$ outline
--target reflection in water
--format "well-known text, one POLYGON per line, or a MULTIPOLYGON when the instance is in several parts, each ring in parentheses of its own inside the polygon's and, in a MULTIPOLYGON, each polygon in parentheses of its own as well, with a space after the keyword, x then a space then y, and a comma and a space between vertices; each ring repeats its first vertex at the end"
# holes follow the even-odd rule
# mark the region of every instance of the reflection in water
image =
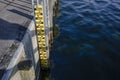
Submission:
POLYGON ((55 22, 60 26, 60 34, 54 41, 54 45, 51 56, 54 62, 54 66, 52 69, 51 76, 52 80, 103 80, 120 80, 120 1, 118 0, 60 0, 61 7, 59 11, 61 15, 57 18, 56 18, 55 22))
POLYGON ((40 79, 38 80, 49 80, 50 71, 48 70, 41 70, 40 73, 40 79))

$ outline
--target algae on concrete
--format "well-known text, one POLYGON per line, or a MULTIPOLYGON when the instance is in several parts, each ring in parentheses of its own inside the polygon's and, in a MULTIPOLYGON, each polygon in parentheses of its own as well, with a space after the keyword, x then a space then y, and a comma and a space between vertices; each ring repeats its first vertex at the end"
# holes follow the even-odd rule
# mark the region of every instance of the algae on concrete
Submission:
POLYGON ((56 38, 59 34, 59 26, 56 24, 54 24, 53 29, 53 38, 56 38))

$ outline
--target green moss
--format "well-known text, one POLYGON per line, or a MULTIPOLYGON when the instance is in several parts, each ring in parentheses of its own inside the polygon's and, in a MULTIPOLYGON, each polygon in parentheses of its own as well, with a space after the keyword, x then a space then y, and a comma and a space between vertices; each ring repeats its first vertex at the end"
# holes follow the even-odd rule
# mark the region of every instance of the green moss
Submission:
POLYGON ((40 78, 41 76, 40 80, 49 80, 50 74, 50 70, 41 70, 41 73, 40 78))
POLYGON ((59 34, 59 26, 56 24, 54 24, 53 29, 53 38, 56 38, 59 34))
POLYGON ((10 46, 10 52, 11 52, 16 49, 16 46, 13 44, 14 45, 10 46))

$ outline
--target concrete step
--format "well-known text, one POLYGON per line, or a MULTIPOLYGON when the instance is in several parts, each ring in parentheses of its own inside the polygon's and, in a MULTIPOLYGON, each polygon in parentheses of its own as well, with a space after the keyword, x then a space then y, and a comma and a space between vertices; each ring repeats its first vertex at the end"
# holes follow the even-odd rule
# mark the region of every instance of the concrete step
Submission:
POLYGON ((19 45, 24 36, 27 29, 33 17, 31 14, 32 12, 31 0, 0 0, 0 76, 1 78, 5 70, 8 66, 10 62, 10 61, 19 45))

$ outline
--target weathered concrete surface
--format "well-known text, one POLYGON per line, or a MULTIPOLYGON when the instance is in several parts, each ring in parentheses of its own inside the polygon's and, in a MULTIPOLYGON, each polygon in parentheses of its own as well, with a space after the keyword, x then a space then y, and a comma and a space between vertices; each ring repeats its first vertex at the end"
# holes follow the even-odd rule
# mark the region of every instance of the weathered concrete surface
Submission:
MULTIPOLYGON (((2 80, 38 80, 39 76, 40 69, 39 60, 39 56, 38 52, 37 43, 35 32, 35 26, 33 21, 31 21, 33 18, 31 14, 32 11, 31 0, 0 0, 0 80, 1 80, 2 77, 2 80)), ((54 1, 56 0, 43 0, 48 2, 44 2, 44 19, 46 40, 47 54, 48 59, 49 57, 49 48, 52 42, 53 36, 52 32, 53 22, 53 13, 54 1)))
POLYGON ((3 78, 2 76, 2 80, 38 80, 39 76, 40 68, 39 56, 37 46, 37 42, 35 32, 34 22, 32 21, 29 26, 25 34, 23 39, 19 45, 19 46, 16 50, 13 57, 12 57, 10 62, 7 68, 4 73, 3 78))
POLYGON ((9 63, 10 63, 10 61, 19 45, 24 35, 28 25, 29 25, 30 22, 32 18, 31 12, 32 12, 31 0, 0 0, 0 78, 1 78, 6 68, 7 68, 9 63))

